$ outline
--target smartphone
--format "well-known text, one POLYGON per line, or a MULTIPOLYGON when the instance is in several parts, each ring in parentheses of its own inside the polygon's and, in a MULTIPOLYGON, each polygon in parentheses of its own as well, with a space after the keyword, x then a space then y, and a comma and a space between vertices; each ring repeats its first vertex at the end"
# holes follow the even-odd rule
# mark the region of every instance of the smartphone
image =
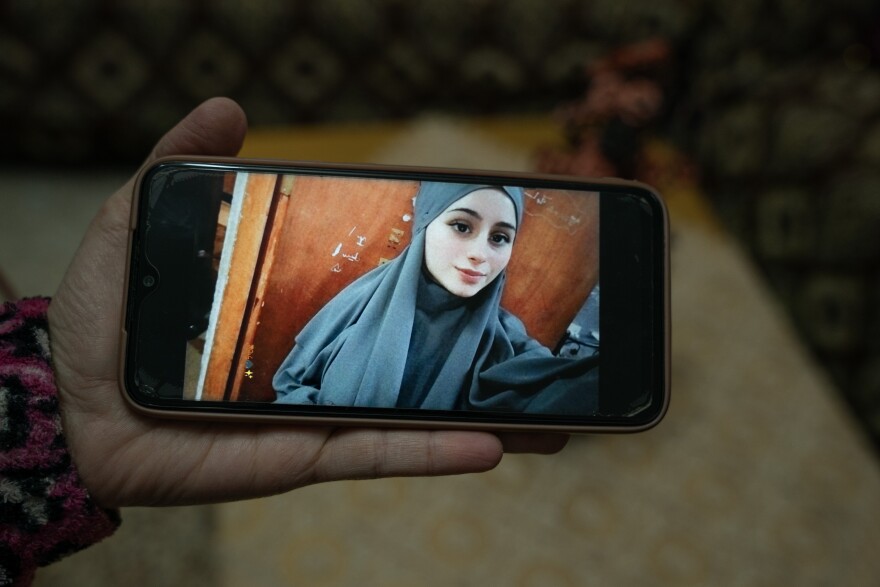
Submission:
POLYGON ((162 159, 143 171, 136 182, 132 211, 121 364, 122 393, 136 409, 157 416, 346 425, 572 432, 634 432, 652 427, 665 415, 669 401, 669 326, 668 219, 663 201, 652 188, 635 182, 479 171, 220 159, 162 159))

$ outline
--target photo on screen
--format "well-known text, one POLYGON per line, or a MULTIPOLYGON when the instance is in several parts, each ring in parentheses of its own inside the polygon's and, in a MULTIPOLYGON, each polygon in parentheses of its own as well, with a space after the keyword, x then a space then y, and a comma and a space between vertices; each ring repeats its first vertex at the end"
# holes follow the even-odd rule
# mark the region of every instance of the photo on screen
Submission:
POLYGON ((597 410, 599 365, 599 193, 572 190, 344 176, 230 172, 224 183, 232 196, 220 206, 215 241, 216 286, 207 327, 198 344, 189 345, 183 398, 214 401, 379 408, 590 415, 597 410))

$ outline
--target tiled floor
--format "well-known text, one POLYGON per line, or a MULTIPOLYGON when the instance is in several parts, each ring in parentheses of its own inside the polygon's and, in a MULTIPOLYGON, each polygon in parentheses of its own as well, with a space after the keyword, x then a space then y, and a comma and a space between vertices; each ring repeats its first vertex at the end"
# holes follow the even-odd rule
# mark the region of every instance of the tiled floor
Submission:
POLYGON ((60 172, 33 169, 28 171, 12 170, 0 170, 0 268, 20 296, 52 295, 57 288, 85 230, 105 199, 125 181, 129 172, 125 170, 87 172, 83 171, 60 172))

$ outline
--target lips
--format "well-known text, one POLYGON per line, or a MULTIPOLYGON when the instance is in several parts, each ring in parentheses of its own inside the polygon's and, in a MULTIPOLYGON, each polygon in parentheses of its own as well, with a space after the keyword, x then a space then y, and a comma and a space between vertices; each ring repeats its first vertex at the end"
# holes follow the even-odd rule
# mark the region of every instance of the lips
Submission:
POLYGON ((464 283, 473 285, 479 283, 485 276, 485 274, 481 272, 469 269, 461 268, 456 267, 464 283))

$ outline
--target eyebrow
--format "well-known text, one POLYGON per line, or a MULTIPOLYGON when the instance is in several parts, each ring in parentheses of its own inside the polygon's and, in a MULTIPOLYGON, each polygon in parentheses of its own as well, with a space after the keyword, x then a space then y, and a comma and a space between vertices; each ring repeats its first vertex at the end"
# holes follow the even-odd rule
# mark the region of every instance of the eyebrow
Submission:
MULTIPOLYGON (((467 208, 462 207, 450 210, 446 213, 457 212, 462 212, 467 214, 481 221, 484 219, 479 213, 474 210, 467 208)), ((516 232, 516 227, 509 223, 503 221, 496 223, 496 226, 507 228, 515 232, 516 232)))

